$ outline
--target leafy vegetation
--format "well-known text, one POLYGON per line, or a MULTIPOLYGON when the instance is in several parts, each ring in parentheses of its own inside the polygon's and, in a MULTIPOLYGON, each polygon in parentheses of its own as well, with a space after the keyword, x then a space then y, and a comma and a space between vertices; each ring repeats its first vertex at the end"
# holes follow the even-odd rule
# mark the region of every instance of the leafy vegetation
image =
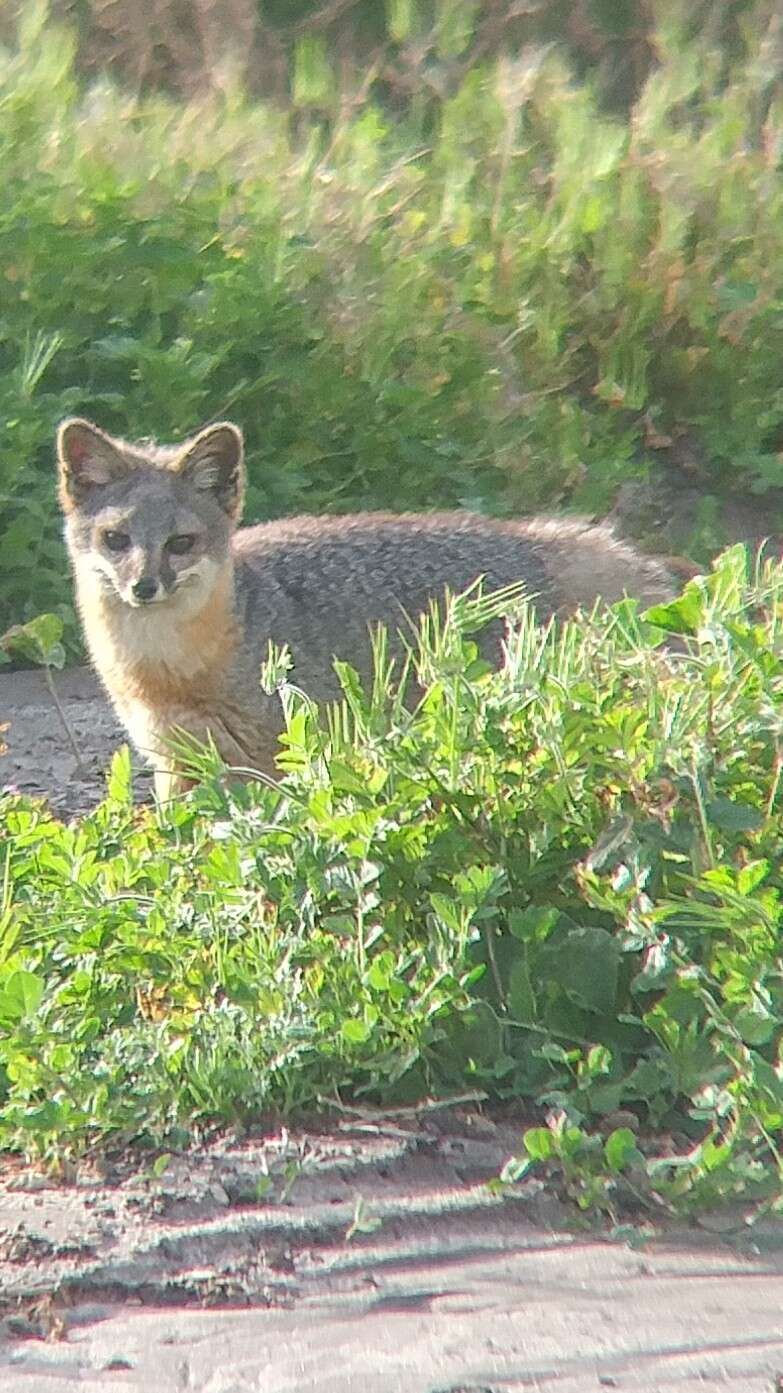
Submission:
POLYGON ((309 1108, 349 1094, 381 1103, 478 1088, 494 1099, 524 1098, 550 1107, 553 1126, 528 1133, 525 1155, 507 1171, 507 1184, 541 1160, 559 1159, 584 1203, 611 1206, 626 1182, 636 1195, 689 1206, 734 1196, 772 1201, 782 1190, 777 1137, 783 1122, 780 819, 783 566, 767 566, 748 579, 744 550, 736 547, 674 603, 639 617, 630 602, 577 623, 540 629, 522 604, 470 595, 453 600, 447 623, 425 619, 407 674, 390 672, 379 636, 372 691, 341 665, 344 702, 321 718, 291 686, 280 689, 287 715, 282 784, 226 785, 213 754, 193 756, 205 779, 194 794, 158 812, 132 808, 127 754, 116 757, 103 806, 67 827, 22 797, 7 799, 0 1001, 1 1143, 48 1156, 120 1136, 160 1143, 212 1121, 309 1108), (480 660, 473 634, 500 607, 512 610, 498 671, 480 660), (670 1138, 662 1155, 638 1140, 636 1124, 670 1138), (687 635, 683 653, 662 642, 667 628, 687 635), (414 673, 421 690, 412 707, 402 697, 414 673), (611 1135, 601 1143, 589 1135, 605 1118, 611 1135))
MULTIPOLYGON (((76 75, 76 30, 58 27, 41 1, 23 8, 18 33, 0 55, 0 155, 4 175, 0 230, 0 631, 47 609, 65 620, 67 645, 76 641, 52 485, 52 428, 63 413, 83 411, 118 433, 177 438, 205 420, 231 414, 247 429, 251 517, 374 506, 471 506, 508 516, 554 504, 605 512, 623 481, 644 477, 657 459, 683 460, 704 489, 706 511, 728 487, 769 494, 769 526, 777 525, 781 482, 783 214, 779 159, 783 120, 773 5, 712 6, 724 19, 699 26, 692 4, 656 5, 631 106, 608 115, 606 96, 575 76, 558 46, 487 45, 424 99, 396 103, 383 87, 337 86, 338 60, 322 47, 291 51, 298 77, 287 108, 253 100, 225 73, 185 103, 153 92, 133 97, 101 75, 88 89, 76 75)), ((383 10, 407 53, 426 7, 409 4, 383 10)), ((609 35, 609 8, 596 3, 591 21, 609 35)), ((619 43, 629 36, 616 7, 619 43)))
MULTIPOLYGON (((783 479, 783 212, 780 18, 773 0, 629 5, 601 0, 535 6, 409 0, 232 4, 247 62, 218 44, 204 8, 153 0, 111 11, 85 0, 36 0, 0 20, 0 267, 0 659, 41 662, 48 677, 78 645, 53 490, 51 436, 61 415, 84 412, 121 435, 178 438, 209 419, 232 415, 247 430, 250 517, 369 507, 469 506, 506 516, 555 505, 605 512, 624 483, 680 468, 702 488, 701 557, 720 543, 721 501, 733 491, 765 499, 771 531, 780 526, 783 479)), ((631 605, 545 631, 514 605, 500 670, 482 664, 471 634, 494 609, 474 595, 454 601, 448 623, 425 622, 407 675, 389 672, 380 638, 371 692, 343 666, 344 704, 323 718, 285 684, 284 784, 227 786, 211 752, 190 752, 204 779, 195 794, 160 812, 133 808, 127 754, 115 758, 105 802, 89 818, 65 827, 41 805, 9 795, 0 808, 0 1144, 50 1158, 129 1137, 155 1145, 263 1111, 300 1112, 345 1095, 383 1103, 470 1090, 538 1105, 547 1124, 529 1130, 501 1185, 556 1164, 579 1204, 611 1210, 621 1198, 690 1208, 727 1198, 778 1204, 781 1191, 781 723, 783 567, 766 565, 751 577, 737 549, 673 603, 641 619, 631 605), (421 699, 402 700, 415 672, 421 699)))

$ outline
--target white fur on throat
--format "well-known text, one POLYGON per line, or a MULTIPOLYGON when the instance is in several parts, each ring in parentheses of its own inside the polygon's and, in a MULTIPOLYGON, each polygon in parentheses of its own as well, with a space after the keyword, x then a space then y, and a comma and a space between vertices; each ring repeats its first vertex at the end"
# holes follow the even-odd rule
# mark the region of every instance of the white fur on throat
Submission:
POLYGON ((225 565, 203 555, 182 580, 176 591, 159 601, 140 605, 127 604, 103 577, 112 573, 96 562, 98 557, 77 558, 75 565, 77 597, 91 653, 98 669, 109 684, 112 670, 121 671, 138 663, 153 664, 187 678, 195 676, 203 666, 202 654, 194 648, 192 636, 183 629, 183 622, 201 609, 217 586, 225 565))

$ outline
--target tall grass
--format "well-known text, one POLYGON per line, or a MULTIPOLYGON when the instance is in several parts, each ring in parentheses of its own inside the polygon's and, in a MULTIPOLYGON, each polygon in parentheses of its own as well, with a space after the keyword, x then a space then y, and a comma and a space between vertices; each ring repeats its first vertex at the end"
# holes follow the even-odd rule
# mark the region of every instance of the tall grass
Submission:
POLYGON ((79 410, 122 434, 176 437, 209 419, 230 414, 246 428, 250 466, 249 513, 256 518, 298 510, 462 504, 504 514, 563 505, 600 512, 609 506, 621 481, 644 476, 656 460, 687 441, 707 495, 729 488, 770 492, 771 527, 781 483, 783 210, 780 164, 783 112, 774 51, 762 30, 729 66, 708 35, 671 20, 654 34, 658 62, 626 119, 603 115, 588 83, 575 80, 555 47, 531 49, 474 66, 424 122, 414 104, 396 118, 367 98, 321 118, 252 102, 230 81, 188 102, 127 94, 102 77, 87 89, 74 75, 75 41, 40 5, 24 10, 16 45, 0 55, 0 275, 0 626, 64 604, 65 567, 52 493, 51 435, 58 416, 79 410))

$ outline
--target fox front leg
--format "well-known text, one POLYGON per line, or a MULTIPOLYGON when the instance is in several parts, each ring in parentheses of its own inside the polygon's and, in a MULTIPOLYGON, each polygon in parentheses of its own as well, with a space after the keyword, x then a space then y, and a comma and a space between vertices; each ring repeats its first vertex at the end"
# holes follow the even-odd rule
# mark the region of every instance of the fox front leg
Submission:
POLYGON ((195 787, 195 780, 184 775, 172 764, 156 764, 153 775, 155 798, 157 803, 162 805, 171 802, 177 797, 195 787))

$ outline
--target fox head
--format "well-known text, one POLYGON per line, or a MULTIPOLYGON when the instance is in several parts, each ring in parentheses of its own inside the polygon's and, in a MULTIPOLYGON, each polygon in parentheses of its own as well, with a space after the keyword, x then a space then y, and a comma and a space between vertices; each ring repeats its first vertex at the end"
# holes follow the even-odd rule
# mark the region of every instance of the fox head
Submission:
POLYGON ((86 420, 73 418, 61 422, 57 436, 60 502, 65 516, 66 540, 77 574, 97 583, 106 598, 132 608, 163 604, 194 608, 228 563, 231 536, 241 515, 244 487, 243 445, 241 431, 230 422, 209 426, 181 445, 130 444, 114 438, 86 420))

